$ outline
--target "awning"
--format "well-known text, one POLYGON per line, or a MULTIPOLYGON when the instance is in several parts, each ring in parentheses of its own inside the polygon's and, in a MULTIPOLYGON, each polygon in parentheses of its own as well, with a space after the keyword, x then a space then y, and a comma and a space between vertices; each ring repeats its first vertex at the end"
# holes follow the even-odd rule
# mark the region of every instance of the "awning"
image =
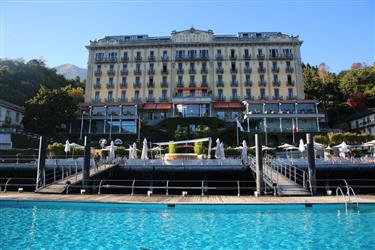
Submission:
POLYGON ((148 103, 143 105, 143 109, 156 110, 168 110, 172 108, 172 105, 169 103, 157 103, 159 104, 152 103, 148 103))
POLYGON ((218 102, 214 103, 214 108, 218 109, 223 108, 241 108, 242 106, 240 102, 218 102))

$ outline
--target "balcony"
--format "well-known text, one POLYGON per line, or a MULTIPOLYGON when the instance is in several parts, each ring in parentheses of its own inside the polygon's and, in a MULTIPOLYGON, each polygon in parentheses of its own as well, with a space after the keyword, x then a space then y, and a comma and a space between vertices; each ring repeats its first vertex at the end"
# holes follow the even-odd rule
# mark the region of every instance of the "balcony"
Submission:
POLYGON ((224 87, 224 82, 222 81, 218 81, 217 83, 217 87, 224 87))
POLYGON ((289 100, 296 100, 297 98, 297 96, 293 95, 291 96, 287 96, 286 99, 289 100))
POLYGON ((165 62, 169 60, 169 59, 168 55, 162 55, 161 57, 161 61, 165 62))
POLYGON ((128 86, 127 82, 123 82, 120 84, 120 88, 127 88, 128 86))
POLYGON ((208 83, 206 82, 202 83, 201 84, 201 88, 208 88, 208 83))
POLYGON ((266 81, 264 80, 259 80, 258 82, 258 86, 266 86, 266 81))
POLYGON ((161 84, 161 88, 168 88, 168 83, 166 82, 162 82, 161 84))
POLYGON ((142 56, 136 56, 135 58, 134 56, 134 61, 139 62, 143 61, 142 60, 142 56))
POLYGON ((184 73, 184 69, 182 68, 178 68, 177 70, 177 74, 183 74, 184 73))
POLYGON ((238 69, 236 68, 231 68, 230 71, 233 75, 234 74, 238 72, 238 69))
POLYGON ((231 100, 232 102, 239 101, 239 97, 237 96, 231 96, 230 100, 231 100))
POLYGON ((244 60, 250 60, 251 58, 250 54, 244 54, 243 57, 244 60))
POLYGON ((133 97, 132 100, 132 102, 137 103, 141 103, 142 101, 143 100, 139 97, 133 97))
POLYGON ((179 88, 184 88, 184 84, 180 82, 179 84, 178 82, 176 87, 179 88))
POLYGON ((112 98, 105 98, 105 102, 107 103, 111 103, 115 101, 114 98, 110 97, 112 98))
POLYGON ((128 56, 124 56, 122 57, 121 58, 121 62, 128 62, 129 61, 129 57, 128 56))
POLYGON ((273 72, 271 73, 279 73, 279 67, 272 67, 271 71, 273 72))
POLYGON ((238 87, 238 81, 236 80, 232 80, 231 83, 231 87, 238 87))
POLYGON ((117 61, 117 57, 110 57, 108 58, 107 58, 106 62, 112 63, 116 63, 117 61))
POLYGON ((254 96, 248 95, 246 97, 245 95, 243 99, 246 100, 254 100, 254 96))
POLYGON ((96 70, 95 72, 95 76, 101 76, 102 74, 102 70, 96 70))
POLYGON ((114 76, 116 72, 115 71, 114 69, 111 69, 107 71, 107 74, 110 76, 114 76))
POLYGON ((168 74, 168 69, 161 69, 161 74, 168 74))
POLYGON ((286 84, 288 85, 286 86, 294 86, 295 85, 295 81, 293 80, 288 80, 286 84))
POLYGON ((99 98, 93 98, 95 99, 91 99, 91 103, 101 103, 101 99, 99 98))
POLYGON ((264 95, 265 96, 258 96, 258 99, 261 100, 267 100, 268 98, 268 97, 264 95))
POLYGON ((189 83, 189 88, 196 88, 196 84, 194 83, 189 83))
POLYGON ((128 98, 126 97, 121 97, 123 98, 118 98, 118 102, 128 102, 128 98))
POLYGON ((285 70, 286 73, 293 73, 294 69, 295 68, 288 66, 290 67, 286 67, 285 70))
POLYGON ((114 84, 112 83, 107 83, 107 86, 106 84, 107 89, 113 89, 114 88, 114 84))
POLYGON ((227 99, 223 96, 217 96, 216 98, 215 96, 215 101, 218 101, 225 102, 226 100, 227 99))
POLYGON ((219 54, 218 55, 217 54, 215 58, 217 58, 215 59, 219 61, 223 60, 223 55, 219 54))
POLYGON ((169 98, 165 96, 166 97, 161 97, 159 98, 159 102, 169 102, 169 98))
POLYGON ((153 96, 149 96, 146 98, 146 102, 149 103, 154 103, 155 101, 155 97, 153 96))
POLYGON ((266 68, 264 67, 258 67, 258 73, 265 73, 266 72, 266 68))
POLYGON ((185 59, 185 56, 183 55, 176 55, 175 58, 176 61, 180 61, 185 59))
POLYGON ((126 69, 122 69, 120 72, 122 76, 127 75, 128 75, 128 70, 126 69))
POLYGON ((141 75, 142 74, 142 70, 140 69, 135 69, 134 72, 135 75, 141 75))
POLYGON ((155 86, 156 85, 152 82, 148 82, 147 85, 148 88, 154 88, 155 86))
POLYGON ((272 55, 269 55, 269 59, 293 59, 293 55, 291 54, 276 54, 272 55))
POLYGON ((189 74, 196 74, 196 70, 194 68, 190 68, 189 70, 189 74))
POLYGON ((203 67, 202 69, 201 67, 201 74, 207 74, 208 72, 208 71, 207 67, 203 67))
POLYGON ((283 100, 283 97, 281 96, 272 96, 272 99, 275 100, 283 100))
POLYGON ((272 82, 273 86, 280 86, 280 80, 273 80, 272 82))
POLYGON ((133 83, 133 88, 141 88, 141 83, 133 83))
POLYGON ((223 67, 220 67, 216 68, 216 73, 219 74, 223 74, 224 72, 224 68, 223 67))
POLYGON ((229 59, 232 60, 236 60, 237 59, 237 55, 233 54, 230 54, 229 59))
POLYGON ((96 84, 98 83, 94 84, 94 89, 101 89, 101 84, 99 83, 100 84, 96 84))
POLYGON ((154 75, 155 74, 155 70, 153 68, 149 68, 151 69, 148 69, 148 74, 150 75, 154 75))
POLYGON ((264 60, 265 58, 265 54, 257 54, 257 59, 260 60, 264 60))
POLYGON ((253 80, 245 80, 244 84, 246 88, 247 87, 251 87, 253 82, 251 81, 253 80))
POLYGON ((97 57, 99 58, 95 58, 95 62, 98 63, 106 62, 106 58, 104 57, 97 57))
POLYGON ((155 56, 154 55, 150 55, 149 57, 148 55, 148 61, 155 61, 155 56))
POLYGON ((244 73, 252 73, 252 68, 250 67, 245 67, 244 69, 244 73))

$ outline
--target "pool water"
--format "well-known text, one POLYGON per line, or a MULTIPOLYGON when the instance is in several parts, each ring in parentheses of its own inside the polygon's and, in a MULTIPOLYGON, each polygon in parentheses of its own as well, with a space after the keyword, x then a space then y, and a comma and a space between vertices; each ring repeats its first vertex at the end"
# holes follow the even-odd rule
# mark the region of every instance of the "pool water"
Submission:
POLYGON ((163 205, 126 205, 87 203, 70 203, 14 201, 0 201, 0 249, 186 249, 375 249, 375 205, 360 205, 359 210, 350 208, 346 214, 344 205, 315 205, 309 208, 302 205, 177 205, 173 209, 163 205))

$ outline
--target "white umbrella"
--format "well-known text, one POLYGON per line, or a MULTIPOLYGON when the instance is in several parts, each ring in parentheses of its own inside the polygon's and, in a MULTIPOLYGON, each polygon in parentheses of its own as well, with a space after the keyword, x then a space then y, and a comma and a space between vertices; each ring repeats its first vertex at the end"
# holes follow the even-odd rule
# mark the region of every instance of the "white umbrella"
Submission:
POLYGON ((332 148, 329 144, 326 148, 326 150, 332 150, 332 148))
POLYGON ((220 142, 219 138, 217 138, 216 143, 215 154, 215 158, 218 159, 221 157, 220 152, 220 142))
POLYGON ((298 149, 301 153, 305 151, 305 146, 303 140, 304 139, 300 139, 300 141, 298 149))
POLYGON ((148 158, 148 151, 147 140, 148 139, 144 138, 143 143, 143 145, 141 157, 142 160, 147 160, 148 158))
POLYGON ((83 148, 85 147, 81 145, 73 142, 73 143, 68 144, 71 146, 69 147, 76 147, 83 148))
POLYGON ((134 159, 134 155, 132 146, 130 145, 129 144, 129 149, 127 149, 129 152, 129 159, 134 159))
POLYGON ((334 146, 336 148, 347 147, 350 146, 346 144, 344 140, 341 144, 334 146))
POLYGON ((114 141, 111 141, 111 143, 109 149, 109 157, 110 159, 114 159, 115 157, 115 150, 114 141))
POLYGON ((242 147, 241 157, 243 161, 243 162, 247 162, 248 156, 247 158, 248 153, 247 155, 248 151, 247 153, 248 149, 247 151, 247 144, 245 140, 243 140, 243 147, 242 145, 243 149, 242 147))
POLYGON ((133 144, 133 159, 137 159, 137 147, 135 141, 133 144))
POLYGON ((102 148, 103 149, 107 143, 107 140, 103 138, 99 140, 99 143, 102 148))
POLYGON ((67 155, 68 151, 69 153, 71 149, 70 144, 68 140, 66 140, 66 142, 64 150, 67 155))
POLYGON ((277 147, 280 148, 285 149, 289 147, 293 146, 293 145, 286 143, 283 144, 277 147))
POLYGON ((350 151, 348 147, 340 147, 339 150, 341 152, 346 153, 350 151))
POLYGON ((294 146, 290 146, 284 149, 287 150, 298 150, 300 149, 294 146))
POLYGON ((223 142, 221 142, 220 145, 220 157, 221 159, 225 159, 225 154, 223 142))
MULTIPOLYGON (((276 148, 274 148, 263 145, 262 146, 262 151, 272 150, 276 148)), ((254 149, 257 148, 255 147, 257 146, 253 146, 249 148, 254 149)))

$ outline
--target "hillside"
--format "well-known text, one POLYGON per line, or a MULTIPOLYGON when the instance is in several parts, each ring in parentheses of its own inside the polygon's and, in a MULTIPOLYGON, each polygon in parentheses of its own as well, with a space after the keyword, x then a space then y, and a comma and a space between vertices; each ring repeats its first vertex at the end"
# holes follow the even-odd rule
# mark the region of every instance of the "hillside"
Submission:
POLYGON ((79 76, 81 80, 85 80, 86 78, 87 73, 86 69, 81 68, 77 66, 70 64, 64 64, 54 67, 55 68, 57 73, 65 76, 65 78, 70 79, 76 79, 77 76, 79 76))

